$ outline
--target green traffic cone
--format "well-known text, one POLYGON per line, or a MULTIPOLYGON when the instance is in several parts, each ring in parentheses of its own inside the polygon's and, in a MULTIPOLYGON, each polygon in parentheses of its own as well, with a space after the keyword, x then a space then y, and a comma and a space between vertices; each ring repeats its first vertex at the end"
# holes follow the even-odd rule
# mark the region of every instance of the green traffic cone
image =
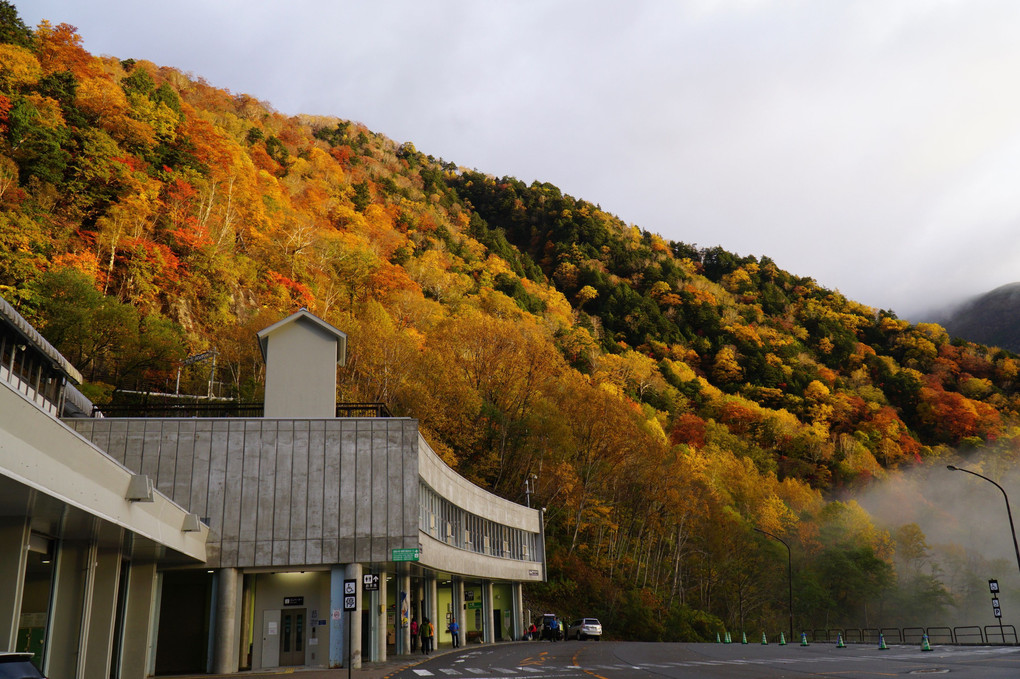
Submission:
POLYGON ((784 634, 781 630, 779 645, 783 646, 787 645, 784 634))
POLYGON ((886 643, 884 637, 884 635, 880 633, 879 645, 878 650, 888 650, 889 648, 886 643))
POLYGON ((925 633, 922 637, 921 647, 920 651, 933 651, 929 643, 928 635, 925 633))
POLYGON ((809 646, 806 634, 806 632, 802 632, 801 637, 801 646, 809 646))
POLYGON ((717 631, 716 639, 716 643, 721 643, 721 640, 720 635, 717 631))
POLYGON ((746 644, 748 643, 747 640, 746 633, 744 632, 742 632, 742 644, 746 644))
POLYGON ((732 643, 731 636, 730 634, 727 630, 725 633, 725 639, 724 643, 728 644, 732 643))
POLYGON ((762 635, 761 644, 762 645, 768 645, 768 642, 767 637, 765 632, 763 631, 762 635))
POLYGON ((846 646, 843 640, 841 633, 837 633, 837 640, 836 647, 839 648, 845 648, 846 646))

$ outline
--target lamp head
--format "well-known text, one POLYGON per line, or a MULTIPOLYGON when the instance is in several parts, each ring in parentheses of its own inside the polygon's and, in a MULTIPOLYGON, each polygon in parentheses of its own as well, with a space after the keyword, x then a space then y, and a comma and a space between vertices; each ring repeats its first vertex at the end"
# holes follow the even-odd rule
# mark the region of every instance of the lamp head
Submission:
POLYGON ((959 470, 958 468, 953 465, 947 465, 947 469, 952 471, 956 471, 959 470))

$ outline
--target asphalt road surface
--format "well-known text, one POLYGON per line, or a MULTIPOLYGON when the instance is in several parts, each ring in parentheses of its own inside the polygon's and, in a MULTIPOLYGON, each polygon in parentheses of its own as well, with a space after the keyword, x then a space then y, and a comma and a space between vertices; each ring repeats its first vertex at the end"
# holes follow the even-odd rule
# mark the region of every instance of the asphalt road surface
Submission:
POLYGON ((931 651, 923 652, 919 646, 895 645, 880 651, 876 646, 853 644, 841 649, 830 643, 813 643, 806 647, 795 644, 693 644, 575 641, 561 642, 533 642, 469 647, 458 653, 448 653, 391 675, 391 679, 419 679, 423 677, 472 677, 476 679, 672 679, 761 679, 830 677, 838 679, 872 679, 878 677, 908 677, 946 674, 953 679, 1014 679, 1020 676, 1020 647, 952 646, 933 646, 931 651))

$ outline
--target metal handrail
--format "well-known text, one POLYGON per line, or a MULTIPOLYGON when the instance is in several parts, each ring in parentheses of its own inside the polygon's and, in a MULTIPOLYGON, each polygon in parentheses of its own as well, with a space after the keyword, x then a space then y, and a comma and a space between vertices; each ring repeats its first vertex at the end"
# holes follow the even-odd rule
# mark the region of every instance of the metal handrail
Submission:
POLYGON ((903 643, 907 644, 912 643, 920 643, 926 633, 924 627, 902 627, 903 643))
POLYGON ((1011 645, 1018 645, 1018 639, 1016 630, 1013 625, 986 625, 984 628, 984 633, 988 644, 991 645, 993 636, 998 636, 1002 645, 1009 643, 1005 640, 1007 636, 1006 631, 1008 630, 1013 640, 1011 645))
MULTIPOLYGON (((202 402, 196 403, 168 402, 132 404, 113 404, 93 405, 92 417, 127 418, 194 418, 198 417, 213 418, 259 418, 264 416, 264 404, 260 402, 232 402, 202 402)), ((335 413, 337 418, 374 417, 393 417, 385 403, 358 402, 358 403, 337 403, 335 413)))
POLYGON ((1020 638, 1015 627, 1011 625, 990 625, 982 627, 976 626, 945 626, 892 628, 862 628, 808 629, 803 630, 813 642, 835 643, 839 634, 845 643, 878 643, 881 636, 889 644, 921 644, 926 636, 929 642, 947 645, 1020 645, 1020 638))
POLYGON ((881 634, 885 637, 887 642, 898 643, 903 643, 903 635, 900 628, 881 628, 881 634), (894 638, 891 633, 896 633, 894 638))
POLYGON ((864 643, 864 634, 862 630, 858 628, 847 628, 843 630, 842 637, 845 643, 864 643))
POLYGON ((956 643, 961 645, 966 644, 973 643, 975 642, 966 642, 962 640, 965 638, 969 638, 977 636, 978 640, 977 645, 983 645, 987 642, 980 626, 961 626, 959 627, 955 627, 953 631, 956 643))

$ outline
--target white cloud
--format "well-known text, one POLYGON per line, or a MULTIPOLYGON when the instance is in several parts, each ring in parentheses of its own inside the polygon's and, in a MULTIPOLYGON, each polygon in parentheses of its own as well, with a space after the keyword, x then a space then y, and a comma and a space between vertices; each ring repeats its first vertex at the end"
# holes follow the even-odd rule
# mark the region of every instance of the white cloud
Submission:
POLYGON ((887 0, 882 2, 733 0, 601 2, 533 0, 514 2, 382 2, 193 0, 162 4, 117 0, 35 0, 18 10, 30 25, 43 18, 77 25, 89 50, 121 57, 145 58, 205 77, 212 85, 252 94, 286 113, 318 113, 350 118, 431 154, 488 172, 546 181, 669 238, 772 257, 781 266, 871 305, 908 313, 1018 279, 1019 250, 1009 237, 1020 216, 1020 193, 1013 189, 1020 166, 1020 97, 1014 84, 1020 69, 1020 4, 1008 1, 887 0))

